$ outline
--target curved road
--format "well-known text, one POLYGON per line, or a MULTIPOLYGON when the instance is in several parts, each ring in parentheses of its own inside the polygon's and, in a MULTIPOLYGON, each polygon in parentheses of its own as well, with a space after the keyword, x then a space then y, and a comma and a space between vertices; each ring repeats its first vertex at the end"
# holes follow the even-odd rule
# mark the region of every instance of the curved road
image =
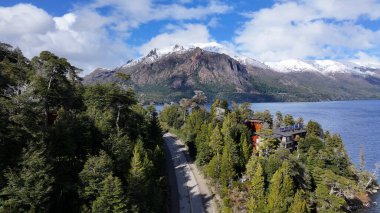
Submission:
POLYGON ((186 146, 174 135, 167 132, 164 136, 167 156, 168 176, 171 194, 170 201, 171 199, 171 212, 190 213, 198 213, 205 212, 216 213, 217 211, 214 196, 207 187, 207 182, 200 173, 195 165, 188 160, 187 151, 186 146))

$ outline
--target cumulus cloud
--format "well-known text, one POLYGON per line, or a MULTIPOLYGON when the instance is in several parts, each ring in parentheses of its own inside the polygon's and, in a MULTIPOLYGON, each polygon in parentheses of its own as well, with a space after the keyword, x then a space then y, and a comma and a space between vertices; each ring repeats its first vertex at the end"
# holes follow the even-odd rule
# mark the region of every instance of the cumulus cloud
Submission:
MULTIPOLYGON (((9 7, 0 7, 0 40, 21 48, 25 55, 30 58, 39 54, 40 51, 49 50, 62 57, 68 58, 72 64, 83 69, 87 73, 98 67, 113 68, 123 64, 129 59, 137 56, 139 48, 128 45, 128 40, 133 29, 137 28, 142 24, 158 20, 186 21, 191 20, 202 20, 213 14, 225 13, 230 7, 216 0, 207 1, 206 4, 193 6, 189 0, 181 0, 170 3, 166 3, 150 0, 129 1, 121 0, 93 0, 86 3, 77 5, 69 12, 60 17, 53 17, 45 11, 30 4, 19 4, 9 7)), ((196 40, 205 41, 209 38, 207 28, 199 25, 187 25, 181 28, 173 25, 172 29, 167 29, 170 33, 157 36, 150 41, 151 45, 156 45, 158 41, 167 42, 165 38, 173 39, 175 35, 183 38, 177 39, 178 43, 187 41, 189 37, 185 32, 192 33, 196 40)))
POLYGON ((280 60, 290 58, 341 58, 346 57, 349 52, 365 51, 379 46, 380 42, 380 31, 373 31, 357 23, 359 18, 372 20, 379 19, 380 15, 379 10, 373 8, 380 8, 380 2, 372 0, 364 0, 359 3, 355 0, 322 0, 318 1, 306 0, 300 0, 298 1, 280 1, 270 8, 262 9, 248 15, 248 20, 241 29, 238 30, 234 41, 239 51, 248 55, 264 61, 273 60, 280 60))
POLYGON ((95 9, 107 8, 112 7, 111 12, 114 19, 114 29, 121 31, 137 27, 141 24, 156 20, 201 20, 206 18, 211 15, 222 14, 232 9, 231 7, 217 0, 204 1, 208 3, 204 5, 190 6, 184 5, 191 2, 187 0, 169 4, 158 3, 151 0, 128 1, 122 0, 97 0, 89 6, 95 9))
POLYGON ((43 31, 47 31, 54 27, 54 22, 48 13, 41 9, 29 4, 19 4, 13 7, 0 7, 0 34, 2 37, 9 36, 9 37, 22 34, 29 33, 37 33, 43 31))
POLYGON ((380 59, 376 57, 366 54, 368 53, 363 52, 359 52, 355 54, 355 58, 350 60, 350 61, 360 65, 362 66, 366 66, 374 68, 380 68, 380 59))
POLYGON ((61 17, 53 17, 43 10, 30 4, 18 4, 11 7, 0 7, 0 41, 8 43, 20 47, 26 56, 30 58, 39 54, 40 51, 47 50, 53 52, 59 56, 68 58, 72 64, 83 69, 88 72, 99 66, 103 66, 112 68, 125 62, 126 59, 134 54, 121 39, 111 39, 105 26, 110 23, 109 18, 100 15, 94 11, 86 9, 77 10, 66 14, 61 17))
POLYGON ((211 37, 207 28, 207 26, 200 24, 189 24, 182 26, 177 26, 169 25, 170 32, 163 33, 158 35, 154 37, 148 42, 141 46, 140 51, 141 54, 146 54, 154 48, 160 49, 165 48, 176 45, 176 44, 183 45, 191 44, 196 43, 207 43, 211 41, 211 37))

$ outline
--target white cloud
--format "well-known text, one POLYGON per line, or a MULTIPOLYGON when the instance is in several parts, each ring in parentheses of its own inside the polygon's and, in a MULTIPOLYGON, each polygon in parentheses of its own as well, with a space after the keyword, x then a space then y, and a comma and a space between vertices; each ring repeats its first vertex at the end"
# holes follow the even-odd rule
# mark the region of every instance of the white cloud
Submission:
POLYGON ((108 32, 105 28, 106 24, 110 23, 109 19, 101 16, 93 11, 85 9, 75 11, 68 13, 61 17, 53 17, 49 15, 44 11, 32 5, 26 4, 19 4, 12 7, 0 7, 0 41, 8 43, 20 47, 26 56, 30 58, 37 55, 44 50, 48 50, 59 56, 68 58, 72 64, 85 70, 86 74, 99 66, 111 68, 122 64, 133 55, 132 50, 120 39, 111 39, 108 32))
POLYGON ((72 25, 76 22, 76 15, 72 13, 68 13, 61 17, 56 17, 52 19, 55 21, 56 27, 59 30, 69 30, 72 25))
POLYGON ((306 0, 298 1, 280 1, 270 8, 262 9, 249 15, 250 20, 246 22, 242 28, 237 31, 237 35, 234 41, 239 51, 248 55, 264 61, 277 60, 292 58, 338 58, 347 57, 347 52, 358 51, 365 51, 380 46, 380 31, 373 31, 364 27, 357 23, 357 19, 366 17, 369 19, 378 19, 380 16, 379 10, 371 10, 371 8, 379 8, 380 4, 378 1, 368 0, 361 1, 359 5, 356 0, 322 0, 318 1, 306 0))
POLYGON ((350 61, 360 65, 362 66, 366 66, 374 68, 380 68, 380 59, 376 57, 368 55, 368 54, 363 52, 359 52, 355 54, 355 58, 350 60, 350 61))
POLYGON ((178 3, 165 4, 157 3, 152 0, 127 1, 123 0, 98 0, 89 7, 96 9, 111 7, 112 9, 112 18, 114 18, 115 28, 120 31, 126 30, 137 27, 141 24, 156 20, 201 20, 212 15, 225 13, 231 9, 231 7, 216 0, 209 0, 206 5, 195 6, 191 7, 182 4, 187 3, 191 1, 181 1, 178 3))
POLYGON ((188 25, 181 26, 174 28, 171 25, 170 29, 173 29, 169 32, 163 33, 156 36, 146 43, 140 47, 140 54, 147 54, 151 50, 155 48, 161 49, 176 45, 176 44, 183 45, 191 44, 196 43, 207 43, 211 41, 211 37, 207 28, 205 25, 197 24, 186 24, 188 25))
POLYGON ((36 7, 30 4, 19 4, 12 7, 0 7, 0 33, 1 37, 18 35, 28 33, 35 33, 43 31, 47 31, 54 27, 54 23, 49 14, 43 10, 36 7))
MULTIPOLYGON (((30 4, 19 4, 9 7, 0 7, 0 41, 20 47, 26 56, 30 58, 39 54, 40 51, 47 50, 67 59, 74 65, 84 69, 87 73, 98 67, 113 68, 123 64, 129 59, 135 57, 138 53, 137 48, 127 44, 132 29, 139 27, 141 24, 156 20, 173 20, 177 21, 194 20, 203 20, 213 14, 219 14, 228 11, 230 7, 215 0, 211 0, 202 6, 190 6, 191 0, 181 0, 176 3, 165 3, 149 0, 132 1, 128 0, 93 0, 92 3, 76 5, 71 12, 67 13, 60 17, 53 17, 45 11, 30 4), (99 10, 105 9, 108 13, 100 13, 99 10)), ((206 41, 209 37, 207 28, 199 25, 187 25, 180 29, 174 25, 173 29, 166 28, 171 32, 166 36, 180 43, 188 40, 190 36, 186 32, 194 33, 193 38, 199 41, 206 41), (172 37, 178 35, 177 40, 172 37)), ((151 40, 152 45, 157 40, 165 41, 165 35, 160 35, 151 40)))

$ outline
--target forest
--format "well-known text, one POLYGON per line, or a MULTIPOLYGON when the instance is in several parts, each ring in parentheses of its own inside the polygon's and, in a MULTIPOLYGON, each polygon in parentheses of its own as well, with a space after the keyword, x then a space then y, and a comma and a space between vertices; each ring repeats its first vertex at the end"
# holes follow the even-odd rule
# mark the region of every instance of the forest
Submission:
POLYGON ((160 120, 164 129, 177 135, 189 146, 189 152, 206 177, 211 181, 214 192, 220 196, 220 212, 288 212, 297 213, 320 212, 349 212, 364 207, 368 201, 367 189, 376 184, 374 175, 365 170, 365 163, 364 152, 360 153, 361 161, 358 168, 351 162, 340 135, 331 133, 322 129, 321 125, 314 121, 309 121, 305 127, 307 133, 305 138, 299 138, 296 150, 291 151, 280 146, 280 141, 272 138, 266 138, 258 149, 253 149, 250 139, 251 132, 244 123, 248 119, 254 117, 265 122, 268 127, 260 131, 269 132, 278 127, 303 123, 303 118, 294 119, 291 115, 283 116, 281 112, 277 112, 274 118, 269 111, 259 112, 253 112, 249 103, 231 105, 225 100, 216 99, 208 111, 205 106, 206 98, 201 92, 190 99, 184 99, 179 103, 174 103, 165 106, 160 114, 160 120))
POLYGON ((166 212, 166 203, 165 156, 163 150, 162 132, 156 112, 153 106, 144 107, 138 103, 135 93, 127 86, 128 76, 120 74, 118 82, 100 85, 84 86, 81 79, 78 75, 81 70, 71 65, 65 58, 61 58, 46 50, 30 60, 24 57, 21 50, 0 42, 0 193, 0 212, 166 212))

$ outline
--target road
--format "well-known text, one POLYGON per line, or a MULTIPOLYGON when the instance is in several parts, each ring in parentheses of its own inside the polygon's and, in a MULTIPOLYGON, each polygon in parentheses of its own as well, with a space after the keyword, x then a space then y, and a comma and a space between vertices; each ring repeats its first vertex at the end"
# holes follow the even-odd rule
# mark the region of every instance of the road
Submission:
POLYGON ((167 154, 168 178, 171 190, 171 212, 190 213, 202 213, 200 212, 216 213, 217 211, 214 195, 210 191, 205 180, 194 163, 190 162, 189 158, 187 154, 187 149, 185 145, 173 135, 169 133, 164 134, 165 146, 167 154))

